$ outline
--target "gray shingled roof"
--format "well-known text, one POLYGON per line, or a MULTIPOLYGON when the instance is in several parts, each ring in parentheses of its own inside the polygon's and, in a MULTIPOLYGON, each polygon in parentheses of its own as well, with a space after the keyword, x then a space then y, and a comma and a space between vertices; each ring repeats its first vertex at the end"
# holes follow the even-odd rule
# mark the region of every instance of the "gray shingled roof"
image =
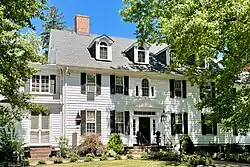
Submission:
POLYGON ((49 56, 54 57, 55 63, 59 65, 75 66, 86 67, 100 68, 109 69, 121 69, 128 70, 151 71, 164 71, 165 65, 158 61, 154 58, 154 54, 167 47, 165 46, 161 46, 151 45, 150 50, 150 65, 136 65, 121 53, 124 51, 134 43, 137 41, 134 39, 111 37, 109 36, 114 42, 112 46, 112 62, 97 61, 92 57, 89 52, 88 47, 93 40, 100 35, 96 35, 92 34, 88 35, 80 35, 73 32, 67 31, 55 30, 51 30, 50 51, 49 56))

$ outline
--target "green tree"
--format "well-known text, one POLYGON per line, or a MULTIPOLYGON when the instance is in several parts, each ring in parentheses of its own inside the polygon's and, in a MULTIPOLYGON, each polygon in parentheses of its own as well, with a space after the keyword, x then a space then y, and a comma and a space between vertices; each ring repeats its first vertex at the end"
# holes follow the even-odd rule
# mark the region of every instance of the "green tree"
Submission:
POLYGON ((61 20, 64 18, 63 13, 59 13, 58 8, 57 10, 56 6, 51 6, 47 12, 46 17, 45 23, 42 25, 43 29, 43 33, 42 31, 41 35, 43 43, 43 49, 45 50, 45 54, 48 55, 48 50, 50 37, 50 33, 51 29, 63 30, 64 29, 68 28, 68 27, 64 21, 61 20))
POLYGON ((200 86, 204 86, 206 82, 215 82, 215 88, 216 97, 206 96, 196 105, 199 110, 206 108, 211 110, 211 114, 207 117, 210 121, 216 121, 221 123, 226 130, 232 127, 236 127, 242 130, 249 130, 250 122, 250 92, 247 75, 245 81, 241 81, 242 88, 235 93, 232 89, 242 73, 249 64, 248 59, 250 39, 250 4, 248 0, 148 0, 144 1, 138 0, 124 0, 124 9, 119 13, 124 17, 124 21, 137 23, 136 34, 138 40, 153 43, 166 44, 170 47, 173 63, 169 69, 180 67, 184 67, 184 73, 189 79, 191 83, 200 86), (209 68, 202 70, 198 67, 203 63, 204 57, 209 68), (187 63, 191 57, 196 58, 194 63, 187 63), (222 59, 219 62, 213 61, 218 58, 222 59))
POLYGON ((35 29, 30 20, 34 18, 39 18, 43 19, 43 11, 46 7, 46 0, 35 0, 37 1, 29 0, 2 0, 0 4, 0 96, 7 98, 10 105, 0 105, 0 117, 6 119, 1 119, 0 123, 1 125, 8 124, 16 120, 20 120, 23 116, 21 111, 26 109, 43 111, 43 107, 30 103, 30 95, 19 90, 28 80, 34 74, 35 70, 29 66, 29 62, 35 62, 40 61, 41 58, 38 53, 40 52, 39 43, 33 33, 22 34, 21 30, 26 27, 35 29))

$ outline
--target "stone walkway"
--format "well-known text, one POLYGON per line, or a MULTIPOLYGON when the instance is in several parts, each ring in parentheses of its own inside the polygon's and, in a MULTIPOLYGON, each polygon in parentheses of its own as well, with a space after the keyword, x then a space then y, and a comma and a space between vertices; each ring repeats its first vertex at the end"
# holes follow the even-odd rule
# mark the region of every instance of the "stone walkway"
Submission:
POLYGON ((214 163, 216 166, 217 167, 250 167, 250 164, 239 163, 233 162, 218 161, 214 161, 214 163))

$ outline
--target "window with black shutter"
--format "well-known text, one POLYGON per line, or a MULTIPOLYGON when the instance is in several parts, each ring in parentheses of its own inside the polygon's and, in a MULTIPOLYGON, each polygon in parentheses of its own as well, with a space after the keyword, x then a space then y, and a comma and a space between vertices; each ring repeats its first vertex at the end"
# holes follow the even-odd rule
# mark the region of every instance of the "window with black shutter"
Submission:
POLYGON ((124 77, 122 76, 115 76, 116 80, 115 78, 115 85, 116 93, 121 94, 123 94, 124 84, 124 77))
POLYGON ((187 85, 186 80, 176 80, 170 79, 170 98, 179 97, 181 97, 186 98, 187 96, 187 85))
POLYGON ((215 92, 216 94, 215 89, 215 84, 214 82, 210 82, 208 83, 204 86, 200 86, 200 99, 202 99, 206 97, 209 97, 212 98, 210 97, 214 98, 215 96, 215 92))
POLYGON ((202 131, 202 135, 210 134, 217 135, 217 123, 214 123, 210 125, 205 124, 206 114, 202 113, 201 113, 201 121, 202 131))

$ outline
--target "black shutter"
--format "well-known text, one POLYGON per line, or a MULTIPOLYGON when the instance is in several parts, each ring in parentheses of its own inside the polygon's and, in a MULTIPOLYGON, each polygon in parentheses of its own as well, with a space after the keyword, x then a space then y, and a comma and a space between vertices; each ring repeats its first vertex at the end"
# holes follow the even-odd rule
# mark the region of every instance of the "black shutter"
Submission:
POLYGON ((215 83, 213 82, 211 84, 212 90, 211 90, 212 92, 212 96, 214 99, 215 95, 215 83))
POLYGON ((115 119, 115 110, 111 110, 113 111, 110 111, 110 129, 111 133, 115 133, 115 128, 116 130, 115 124, 116 126, 115 119))
POLYGON ((139 96, 139 89, 137 85, 136 88, 136 96, 139 96))
POLYGON ((217 123, 213 123, 213 134, 216 135, 217 135, 217 123))
POLYGON ((129 76, 124 76, 124 95, 129 95, 129 76))
POLYGON ((56 75, 50 75, 50 93, 52 93, 56 94, 56 75))
POLYGON ((82 110, 81 113, 81 135, 85 134, 86 132, 86 110, 82 110))
POLYGON ((170 98, 174 98, 174 91, 175 93, 174 88, 174 80, 172 79, 170 79, 170 98))
POLYGON ((238 129, 235 127, 233 127, 233 134, 234 136, 238 136, 238 129))
POLYGON ((100 134, 101 134, 101 111, 96 111, 96 132, 100 134))
POLYGON ((115 94, 115 89, 116 91, 115 86, 115 75, 110 75, 110 90, 111 94, 115 94))
POLYGON ((175 120, 175 113, 171 113, 171 135, 175 135, 176 133, 175 120))
POLYGON ((102 79, 101 74, 96 74, 96 84, 97 82, 96 93, 97 95, 101 95, 101 77, 102 79))
POLYGON ((187 98, 187 87, 186 80, 182 80, 182 88, 183 94, 183 98, 187 98))
POLYGON ((129 111, 125 111, 125 135, 130 135, 130 112, 129 111))
POLYGON ((184 121, 184 134, 188 134, 188 113, 183 113, 184 121))
POLYGON ((81 94, 86 94, 86 73, 81 73, 81 94))
POLYGON ((200 99, 202 99, 206 96, 204 96, 204 91, 203 93, 204 86, 200 86, 200 99))
POLYGON ((201 115, 201 123, 202 135, 206 135, 206 126, 204 120, 205 122, 205 116, 202 112, 201 115))

